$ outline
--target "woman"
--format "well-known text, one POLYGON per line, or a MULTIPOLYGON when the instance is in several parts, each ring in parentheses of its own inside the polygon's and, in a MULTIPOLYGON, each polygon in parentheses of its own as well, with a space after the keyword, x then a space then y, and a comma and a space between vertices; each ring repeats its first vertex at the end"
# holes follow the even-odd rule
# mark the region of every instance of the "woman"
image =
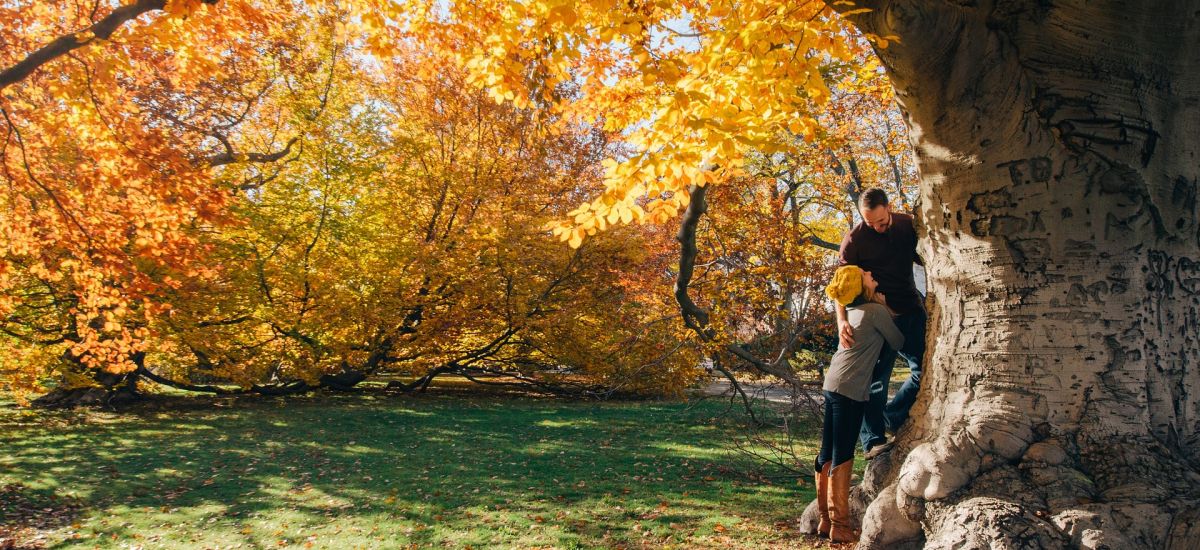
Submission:
POLYGON ((854 330, 854 343, 850 348, 839 347, 832 359, 823 384, 825 407, 821 448, 815 463, 818 505, 820 513, 819 535, 828 535, 832 542, 849 542, 858 540, 858 532, 850 527, 848 497, 856 442, 861 426, 873 370, 885 342, 894 349, 902 348, 904 338, 892 320, 892 314, 882 293, 876 293, 877 283, 870 274, 855 266, 843 266, 838 269, 825 291, 829 297, 847 308, 847 320, 854 330))

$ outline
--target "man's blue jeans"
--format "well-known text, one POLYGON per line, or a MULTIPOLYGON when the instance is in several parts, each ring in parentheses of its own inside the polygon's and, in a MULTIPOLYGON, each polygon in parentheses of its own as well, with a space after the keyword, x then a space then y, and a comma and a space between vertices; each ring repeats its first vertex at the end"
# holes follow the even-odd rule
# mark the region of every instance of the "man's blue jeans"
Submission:
POLYGON ((919 390, 925 344, 926 312, 920 311, 897 316, 894 320, 898 328, 905 338, 905 343, 899 354, 909 365, 910 375, 889 403, 887 396, 892 369, 898 352, 885 345, 873 370, 869 396, 859 436, 864 451, 884 442, 886 429, 897 430, 906 420, 919 390))

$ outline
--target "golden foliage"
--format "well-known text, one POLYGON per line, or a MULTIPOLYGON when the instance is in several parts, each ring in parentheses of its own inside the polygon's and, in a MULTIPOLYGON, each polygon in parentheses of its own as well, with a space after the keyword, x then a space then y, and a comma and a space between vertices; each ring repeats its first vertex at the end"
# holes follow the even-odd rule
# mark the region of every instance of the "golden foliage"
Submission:
POLYGON ((862 63, 868 42, 851 39, 853 32, 823 1, 783 3, 771 0, 696 2, 592 2, 580 4, 551 0, 517 3, 498 1, 452 2, 443 9, 411 9, 397 16, 415 39, 435 47, 461 42, 469 45, 456 53, 476 84, 485 87, 494 99, 522 106, 546 101, 570 120, 600 124, 609 131, 622 131, 633 149, 628 155, 605 162, 605 191, 582 203, 551 227, 556 236, 577 248, 585 237, 618 223, 667 221, 688 205, 690 186, 723 183, 745 176, 748 154, 773 154, 794 149, 798 140, 812 142, 822 139, 819 118, 831 96, 831 81, 877 80, 882 73, 875 63, 862 63), (565 82, 579 82, 579 96, 554 98, 552 91, 565 82))
MULTIPOLYGON (((417 376, 451 365, 478 374, 554 378, 546 373, 626 391, 674 392, 696 376, 695 361, 668 322, 674 308, 646 292, 660 276, 632 268, 648 249, 662 249, 644 234, 624 231, 573 252, 550 241, 544 226, 599 187, 598 159, 612 154, 611 133, 583 126, 542 105, 500 105, 467 83, 453 56, 388 38, 382 5, 360 5, 355 13, 317 2, 298 5, 226 1, 218 3, 172 2, 122 26, 106 40, 74 34, 81 45, 3 90, 3 215, 0 219, 0 345, 14 361, 5 361, 6 384, 27 387, 53 371, 126 373, 142 367, 183 383, 231 382, 243 387, 298 382, 313 384, 345 372, 403 371, 417 376)), ((0 59, 5 68, 58 35, 71 35, 118 5, 64 2, 51 6, 19 3, 0 12, 0 25, 20 42, 0 59)))
MULTIPOLYGON (((315 385, 331 375, 400 370, 419 376, 448 366, 567 381, 576 375, 631 391, 674 391, 695 377, 695 350, 683 346, 674 306, 664 300, 674 244, 661 225, 687 207, 691 185, 723 184, 708 235, 739 252, 719 255, 710 304, 728 334, 762 325, 821 275, 827 257, 803 246, 812 238, 837 239, 836 215, 854 185, 891 178, 902 192, 909 169, 902 157, 900 125, 881 113, 891 108, 890 90, 868 53, 871 37, 858 37, 822 2, 567 2, 559 0, 446 2, 359 0, 345 2, 21 0, 0 5, 0 72, 32 64, 26 75, 0 82, 0 179, 0 344, 7 357, 0 367, 9 384, 28 388, 52 371, 128 373, 143 366, 180 380, 231 382, 244 386, 300 381, 315 385), (103 22, 140 10, 110 28, 103 22)), ((808 300, 789 321, 816 305, 808 300)))

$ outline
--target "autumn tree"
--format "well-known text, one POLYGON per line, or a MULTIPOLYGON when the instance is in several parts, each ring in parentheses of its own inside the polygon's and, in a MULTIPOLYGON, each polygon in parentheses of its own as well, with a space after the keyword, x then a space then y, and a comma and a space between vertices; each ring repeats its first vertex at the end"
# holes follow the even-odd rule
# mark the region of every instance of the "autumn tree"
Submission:
MULTIPOLYGON (((814 199, 844 208, 846 194, 863 181, 847 136, 858 136, 838 122, 823 128, 817 118, 834 92, 825 81, 838 75, 839 104, 846 111, 870 112, 868 104, 886 110, 890 103, 878 64, 864 62, 867 42, 847 39, 836 19, 814 17, 824 8, 762 6, 732 11, 727 5, 697 6, 662 3, 637 7, 630 14, 605 3, 586 6, 486 3, 447 6, 447 11, 410 6, 390 12, 397 33, 406 30, 413 39, 440 49, 450 40, 456 46, 449 49, 493 98, 519 105, 547 100, 546 91, 561 82, 578 84, 581 95, 557 99, 552 106, 569 119, 614 130, 629 129, 624 139, 633 146, 632 153, 606 161, 605 192, 568 213, 572 218, 554 227, 555 234, 572 246, 616 223, 664 222, 689 205, 692 185, 733 179, 764 186, 791 186, 772 207, 780 221, 798 213, 814 199), (835 56, 783 47, 756 52, 727 47, 730 43, 747 44, 752 33, 761 30, 784 41, 819 35, 835 56), (748 24, 728 34, 713 25, 726 16, 748 24), (801 168, 814 149, 821 160, 819 171, 801 168), (751 97, 771 106, 765 113, 750 114, 751 97)), ((796 342, 795 323, 785 323, 778 339, 783 346, 764 357, 756 357, 727 330, 735 324, 748 325, 744 315, 762 314, 747 308, 715 320, 687 292, 696 260, 693 253, 680 268, 676 291, 687 323, 715 351, 730 354, 762 371, 797 383, 788 361, 796 342)), ((787 228, 780 226, 779 237, 832 244, 794 216, 787 228)), ((749 307, 748 294, 731 289, 730 300, 749 307)), ((723 270, 742 262, 725 253, 717 263, 723 270)), ((882 138, 900 161, 893 131, 882 138)), ((771 308, 794 299, 777 291, 771 308)), ((773 257, 776 267, 801 256, 773 257)), ((691 234, 680 238, 694 241, 696 224, 685 223, 691 234)))
POLYGON ((1197 396, 1196 287, 1200 237, 1196 207, 1196 55, 1185 46, 1196 43, 1196 2, 1088 3, 830 2, 845 18, 819 3, 748 2, 536 3, 502 7, 479 1, 427 18, 447 30, 487 10, 497 21, 485 45, 464 56, 497 97, 523 102, 532 93, 523 76, 531 71, 588 81, 589 98, 563 108, 585 113, 621 109, 639 153, 609 167, 606 192, 584 205, 557 232, 575 245, 608 222, 642 217, 660 221, 695 203, 709 185, 738 181, 750 151, 770 150, 781 133, 812 135, 829 88, 821 68, 833 60, 851 61, 845 20, 870 38, 891 78, 919 161, 922 253, 929 265, 931 322, 924 388, 890 459, 876 461, 862 488, 868 507, 861 543, 864 547, 1059 547, 1186 548, 1200 538, 1197 516, 1197 396), (670 37, 693 38, 682 46, 670 37))
POLYGON ((136 356, 144 351, 152 319, 168 310, 163 298, 187 280, 209 274, 195 230, 219 225, 231 191, 212 180, 212 168, 237 162, 254 163, 280 159, 292 150, 300 129, 281 120, 276 132, 235 140, 231 136, 242 124, 259 116, 258 106, 279 96, 313 98, 303 86, 283 86, 278 78, 314 67, 283 38, 286 24, 301 26, 312 14, 233 3, 217 11, 197 2, 146 2, 118 6, 103 2, 16 2, 0 8, 5 43, 0 56, 0 109, 4 138, 0 152, 0 171, 4 179, 0 281, 0 322, 12 370, 28 364, 53 364, 65 377, 113 388, 127 387, 136 356))
POLYGON ((167 322, 177 330, 163 345, 175 353, 149 355, 155 379, 183 388, 217 390, 188 380, 216 377, 258 392, 302 391, 321 386, 347 390, 372 375, 401 372, 414 379, 391 387, 422 389, 438 376, 461 376, 483 383, 514 385, 537 391, 578 395, 678 391, 696 376, 693 354, 676 339, 672 308, 651 293, 652 284, 630 284, 654 275, 633 270, 654 242, 627 229, 578 250, 565 249, 548 240, 543 225, 570 207, 562 198, 583 192, 596 182, 595 166, 611 147, 605 135, 541 120, 538 111, 497 104, 464 83, 453 65, 425 53, 399 52, 372 76, 365 70, 332 86, 328 122, 310 133, 304 155, 282 167, 274 179, 254 189, 232 212, 245 224, 214 236, 228 278, 209 288, 190 289, 167 322))
MULTIPOLYGON (((676 393, 698 375, 692 350, 677 337, 673 306, 651 293, 665 278, 632 267, 670 240, 626 229, 574 251, 548 241, 546 225, 599 187, 598 162, 615 147, 611 133, 565 120, 542 105, 500 105, 464 82, 464 71, 438 51, 422 51, 371 31, 375 15, 318 3, 281 11, 251 3, 143 2, 126 6, 77 6, 70 21, 47 20, 54 12, 23 4, 10 7, 8 23, 27 26, 6 77, 6 164, 12 213, 4 217, 3 366, 7 383, 30 389, 44 376, 56 377, 57 389, 39 402, 57 404, 131 397, 139 379, 202 392, 287 394, 319 388, 349 389, 376 373, 405 373, 414 378, 400 389, 424 388, 438 375, 455 375, 555 394, 676 393), (105 178, 85 181, 78 171, 95 165, 105 178)), ((564 84, 546 97, 576 93, 564 84)))

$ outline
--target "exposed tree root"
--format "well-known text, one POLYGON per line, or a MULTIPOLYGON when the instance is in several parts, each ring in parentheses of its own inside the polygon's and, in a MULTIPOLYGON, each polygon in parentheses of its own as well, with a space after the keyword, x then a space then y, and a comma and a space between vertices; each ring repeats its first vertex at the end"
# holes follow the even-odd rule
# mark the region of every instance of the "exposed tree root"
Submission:
POLYGON ((138 375, 131 373, 118 375, 101 372, 92 377, 97 385, 78 387, 58 388, 31 401, 32 406, 39 408, 53 409, 72 408, 82 406, 104 407, 117 409, 141 400, 142 396, 138 393, 136 385, 138 375))
POLYGON ((67 389, 56 389, 33 400, 31 404, 36 408, 56 409, 80 407, 98 407, 119 408, 138 401, 142 398, 136 391, 131 391, 125 388, 87 387, 78 387, 67 389))
MULTIPOLYGON (((858 547, 869 550, 912 547, 970 549, 1025 548, 1195 549, 1200 542, 1200 474, 1152 439, 1128 435, 1092 436, 1086 432, 1058 433, 1043 425, 1036 430, 1017 425, 1002 426, 995 416, 916 445, 904 455, 903 434, 897 449, 870 462, 862 483, 851 491, 852 511, 860 515, 863 533, 858 547), (988 426, 989 433, 1002 434, 979 441, 971 426, 988 426), (1031 443, 1017 445, 1027 435, 1031 443)), ((803 514, 801 532, 815 533, 817 513, 814 501, 803 514)))

